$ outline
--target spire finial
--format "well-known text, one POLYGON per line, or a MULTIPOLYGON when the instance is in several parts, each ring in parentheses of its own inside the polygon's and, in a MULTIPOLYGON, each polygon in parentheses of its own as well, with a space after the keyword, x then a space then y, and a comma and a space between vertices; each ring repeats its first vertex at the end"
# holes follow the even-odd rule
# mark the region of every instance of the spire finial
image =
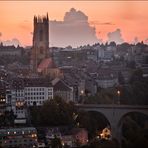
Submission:
POLYGON ((49 20, 48 15, 48 11, 47 14, 47 22, 49 20))

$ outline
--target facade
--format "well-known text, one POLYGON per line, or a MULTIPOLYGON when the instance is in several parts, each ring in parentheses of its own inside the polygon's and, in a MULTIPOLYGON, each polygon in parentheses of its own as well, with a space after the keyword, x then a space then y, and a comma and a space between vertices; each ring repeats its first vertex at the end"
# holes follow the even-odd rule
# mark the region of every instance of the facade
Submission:
POLYGON ((15 123, 26 123, 27 113, 27 108, 26 104, 24 87, 24 83, 23 79, 15 79, 12 81, 11 88, 11 101, 10 105, 11 103, 11 108, 16 116, 15 123))
POLYGON ((47 16, 42 17, 38 16, 39 17, 34 16, 34 26, 33 39, 32 56, 32 60, 31 58, 32 62, 33 70, 35 72, 37 72, 37 68, 41 61, 49 56, 49 26, 48 13, 47 16))
POLYGON ((59 69, 55 66, 50 52, 49 51, 49 24, 48 13, 47 16, 42 16, 44 17, 37 16, 39 17, 34 16, 34 24, 33 41, 32 53, 31 62, 32 68, 34 73, 37 73, 44 76, 48 75, 52 78, 59 77, 61 76, 61 73, 59 69))
POLYGON ((25 147, 29 148, 36 147, 37 147, 37 132, 35 128, 31 127, 28 127, 24 128, 14 128, 10 129, 12 128, 6 129, 0 129, 0 147, 14 147, 12 148, 20 147, 18 148, 25 147))
POLYGON ((54 91, 54 96, 59 96, 60 97, 67 102, 72 101, 74 101, 73 91, 73 87, 67 86, 69 85, 64 82, 64 81, 57 78, 58 79, 54 79, 52 82, 53 87, 54 91))
POLYGON ((44 102, 48 100, 53 99, 53 87, 51 86, 45 87, 47 86, 41 86, 43 87, 39 86, 36 86, 32 87, 25 87, 25 94, 27 106, 32 106, 34 105, 39 106, 43 105, 44 102))
POLYGON ((71 128, 71 129, 64 127, 54 127, 50 128, 45 129, 47 130, 46 133, 46 139, 50 145, 52 139, 54 139, 56 137, 60 139, 61 139, 62 145, 64 146, 75 147, 79 145, 79 146, 82 145, 86 145, 88 142, 88 133, 86 129, 82 128, 71 128))
MULTIPOLYGON (((19 80, 19 82, 16 82, 17 80, 14 81, 17 83, 17 84, 22 80, 22 84, 21 82, 20 87, 23 89, 21 90, 14 90, 16 95, 17 96, 23 100, 24 100, 27 106, 31 106, 36 105, 38 106, 43 105, 43 104, 46 100, 54 98, 53 97, 53 88, 49 81, 45 79, 39 78, 33 78, 29 79, 25 78, 27 79, 23 79, 19 80)), ((16 100, 18 100, 17 98, 16 96, 16 100)))
POLYGON ((109 69, 100 69, 97 74, 97 78, 96 81, 98 86, 102 88, 107 88, 115 86, 118 84, 118 75, 116 73, 109 69))
POLYGON ((11 46, 3 46, 2 42, 0 45, 0 56, 14 56, 21 57, 22 56, 23 48, 18 46, 19 47, 11 46))
POLYGON ((92 60, 96 62, 104 61, 105 62, 109 62, 113 60, 114 50, 116 49, 109 47, 106 49, 102 47, 99 45, 98 45, 92 49, 89 49, 87 52, 87 58, 88 60, 92 60))
POLYGON ((76 146, 77 144, 80 145, 86 145, 88 141, 88 133, 86 129, 82 128, 75 128, 73 129, 72 129, 71 133, 73 136, 73 144, 74 142, 76 146))
POLYGON ((0 81, 0 115, 3 115, 5 113, 6 109, 6 89, 5 85, 3 81, 0 81))
POLYGON ((26 123, 26 120, 28 116, 27 106, 39 106, 43 105, 43 104, 46 100, 54 98, 53 97, 53 88, 50 83, 46 80, 45 79, 33 78, 27 79, 23 79, 19 78, 21 79, 14 79, 11 85, 11 90, 10 88, 11 94, 11 100, 9 104, 11 104, 11 108, 16 116, 15 124, 16 123, 26 123))

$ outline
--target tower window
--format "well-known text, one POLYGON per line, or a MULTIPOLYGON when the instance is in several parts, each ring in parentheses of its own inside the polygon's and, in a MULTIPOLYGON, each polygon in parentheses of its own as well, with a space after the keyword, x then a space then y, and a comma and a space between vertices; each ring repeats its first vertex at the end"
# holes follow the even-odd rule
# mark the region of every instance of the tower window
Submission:
POLYGON ((40 30, 39 35, 39 40, 42 41, 43 39, 43 30, 40 30))
POLYGON ((41 54, 45 53, 42 51, 44 50, 43 47, 40 47, 40 54, 41 54))

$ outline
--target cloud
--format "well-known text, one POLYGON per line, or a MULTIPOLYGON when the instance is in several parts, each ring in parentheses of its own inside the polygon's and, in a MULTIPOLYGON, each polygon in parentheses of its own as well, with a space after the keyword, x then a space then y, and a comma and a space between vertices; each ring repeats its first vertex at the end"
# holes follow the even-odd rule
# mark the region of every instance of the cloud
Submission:
POLYGON ((74 47, 81 46, 79 45, 93 44, 97 42, 98 42, 98 40, 96 36, 96 32, 95 27, 90 26, 89 22, 88 21, 88 16, 87 16, 81 11, 77 11, 76 9, 72 8, 71 8, 69 12, 66 12, 64 17, 63 21, 61 21, 51 20, 49 24, 49 37, 50 46, 59 46, 64 47, 70 45, 74 47))
POLYGON ((114 41, 118 44, 120 44, 124 42, 123 38, 122 37, 121 30, 119 29, 114 30, 116 31, 110 32, 107 34, 108 38, 108 42, 110 42, 114 41))
POLYGON ((85 22, 86 20, 86 24, 88 20, 88 16, 86 16, 83 12, 79 11, 75 11, 77 10, 73 8, 71 8, 69 12, 66 12, 64 18, 64 22, 70 22, 68 23, 79 22, 84 21, 85 22))
POLYGON ((8 40, 2 41, 3 43, 3 45, 9 46, 14 45, 16 47, 19 45, 21 45, 19 40, 15 38, 11 39, 13 40, 8 40))
POLYGON ((105 22, 103 23, 99 23, 102 25, 116 25, 111 22, 105 22))
POLYGON ((93 25, 116 25, 111 22, 105 22, 93 21, 88 22, 93 25))
POLYGON ((146 38, 145 41, 146 44, 148 44, 148 38, 146 38))
POLYGON ((137 44, 139 41, 138 37, 135 37, 133 41, 132 40, 132 44, 137 44))
POLYGON ((25 20, 21 22, 18 24, 18 27, 22 29, 22 30, 26 30, 26 31, 30 30, 31 22, 27 20, 25 20))
MULTIPOLYGON (((13 45, 17 47, 18 45, 22 45, 21 44, 19 40, 15 38, 11 39, 13 40, 0 40, 1 43, 2 41, 3 45, 8 46, 9 46, 13 45)), ((2 32, 0 32, 0 38, 2 36, 2 32)))

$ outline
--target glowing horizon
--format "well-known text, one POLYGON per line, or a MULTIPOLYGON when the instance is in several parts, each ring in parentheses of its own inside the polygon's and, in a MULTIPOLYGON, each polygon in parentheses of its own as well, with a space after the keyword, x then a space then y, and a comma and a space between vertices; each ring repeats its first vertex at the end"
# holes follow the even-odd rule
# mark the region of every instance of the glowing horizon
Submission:
POLYGON ((0 24, 0 33, 2 34, 0 37, 0 41, 12 40, 13 38, 17 38, 21 43, 24 46, 28 45, 32 45, 32 37, 31 32, 33 32, 33 15, 45 15, 48 11, 49 19, 54 20, 63 21, 63 18, 66 12, 73 8, 81 11, 88 16, 88 20, 90 25, 96 27, 96 33, 97 37, 105 42, 107 41, 107 33, 115 31, 118 27, 121 31, 122 37, 126 42, 132 42, 136 36, 140 41, 145 41, 148 37, 147 33, 148 31, 148 14, 147 10, 148 6, 148 2, 146 1, 106 1, 0 1, 0 20, 2 20, 0 24))

